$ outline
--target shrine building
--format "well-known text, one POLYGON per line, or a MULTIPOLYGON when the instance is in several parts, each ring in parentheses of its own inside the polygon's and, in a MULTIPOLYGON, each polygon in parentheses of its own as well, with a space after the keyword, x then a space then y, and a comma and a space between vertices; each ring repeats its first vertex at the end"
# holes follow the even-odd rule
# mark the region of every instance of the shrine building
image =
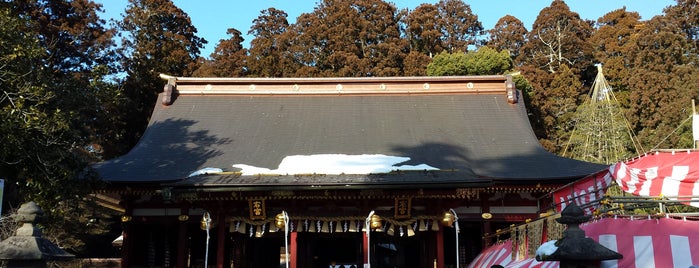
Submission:
POLYGON ((350 78, 200 78, 163 76, 166 81, 144 134, 136 146, 126 155, 93 165, 108 186, 98 194, 115 197, 123 214, 122 267, 129 267, 273 267, 382 267, 448 267, 465 266, 484 248, 483 237, 500 229, 538 216, 542 209, 551 206, 551 200, 543 197, 555 189, 608 167, 557 156, 544 150, 533 133, 522 97, 509 76, 350 78))

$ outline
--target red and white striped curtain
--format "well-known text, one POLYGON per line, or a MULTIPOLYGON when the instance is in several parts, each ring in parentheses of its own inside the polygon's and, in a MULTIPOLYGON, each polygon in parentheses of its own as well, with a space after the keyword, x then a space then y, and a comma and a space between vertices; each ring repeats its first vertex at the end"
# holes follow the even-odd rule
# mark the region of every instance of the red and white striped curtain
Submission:
MULTIPOLYGON (((607 218, 581 225, 581 228, 586 231, 586 235, 603 245, 623 255, 623 259, 617 260, 603 261, 601 267, 612 268, 643 268, 652 267, 687 268, 693 265, 699 265, 699 221, 668 218, 655 219, 639 218, 607 218)), ((560 267, 558 262, 538 262, 533 257, 522 259, 512 259, 512 241, 508 240, 504 242, 485 249, 470 263, 469 268, 488 268, 492 265, 497 264, 510 268, 527 268, 531 267, 552 268, 560 267)))
POLYGON ((671 200, 685 200, 688 205, 699 207, 699 201, 690 200, 693 198, 699 200, 699 151, 676 151, 674 152, 657 152, 650 154, 628 161, 618 163, 610 167, 611 174, 619 186, 625 191, 634 195, 655 197, 664 196, 671 200))

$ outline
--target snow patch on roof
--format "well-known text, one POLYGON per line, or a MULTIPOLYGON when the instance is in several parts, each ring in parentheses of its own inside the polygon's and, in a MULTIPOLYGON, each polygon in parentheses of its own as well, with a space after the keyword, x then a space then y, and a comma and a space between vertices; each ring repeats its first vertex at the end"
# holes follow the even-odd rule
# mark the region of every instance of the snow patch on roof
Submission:
POLYGON ((219 168, 206 167, 199 170, 193 172, 188 175, 188 177, 192 177, 200 175, 209 174, 219 173, 223 172, 223 170, 219 168))
POLYGON ((427 164, 411 165, 396 165, 410 160, 409 157, 388 156, 380 154, 347 155, 343 154, 318 154, 316 155, 298 155, 288 156, 283 159, 277 169, 273 170, 266 168, 252 166, 244 164, 236 164, 232 166, 241 169, 242 175, 274 174, 285 175, 308 174, 326 174, 330 175, 349 174, 369 174, 386 173, 399 170, 407 171, 412 170, 440 170, 427 164))

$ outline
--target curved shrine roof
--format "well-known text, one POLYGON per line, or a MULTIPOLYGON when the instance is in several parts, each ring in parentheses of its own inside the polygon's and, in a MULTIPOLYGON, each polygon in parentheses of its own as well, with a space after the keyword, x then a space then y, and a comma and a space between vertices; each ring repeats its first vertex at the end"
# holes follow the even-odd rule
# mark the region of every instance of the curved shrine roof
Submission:
POLYGON ((457 77, 337 78, 298 78, 276 79, 238 78, 170 78, 165 92, 160 95, 147 129, 138 144, 126 155, 93 165, 105 181, 129 183, 167 182, 179 185, 228 186, 233 187, 327 185, 413 185, 505 182, 524 183, 546 180, 574 180, 601 170, 606 166, 560 157, 545 151, 534 136, 522 101, 517 101, 518 93, 505 76, 463 76, 457 77), (217 168, 220 173, 188 177, 191 173, 204 168, 217 168), (341 166, 333 170, 328 166, 341 166))

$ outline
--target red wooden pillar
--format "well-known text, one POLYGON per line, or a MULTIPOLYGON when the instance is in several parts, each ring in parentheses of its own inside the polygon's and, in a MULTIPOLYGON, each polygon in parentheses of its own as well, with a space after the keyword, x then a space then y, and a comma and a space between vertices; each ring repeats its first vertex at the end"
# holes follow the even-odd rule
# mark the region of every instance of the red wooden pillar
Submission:
POLYGON ((179 221, 178 231, 177 252, 177 260, 176 267, 187 267, 187 258, 188 260, 187 247, 188 238, 187 229, 187 221, 179 221))
POLYGON ((437 263, 437 267, 435 268, 443 268, 445 267, 444 260, 445 262, 444 251, 444 234, 443 227, 440 227, 436 234, 437 236, 437 263))
POLYGON ((222 268, 224 267, 225 247, 226 236, 225 229, 225 218, 223 214, 219 213, 218 217, 217 240, 217 268, 222 268))
POLYGON ((292 268, 296 268, 297 266, 297 234, 299 234, 295 231, 290 232, 289 245, 289 255, 290 253, 289 260, 290 264, 289 267, 292 268))

